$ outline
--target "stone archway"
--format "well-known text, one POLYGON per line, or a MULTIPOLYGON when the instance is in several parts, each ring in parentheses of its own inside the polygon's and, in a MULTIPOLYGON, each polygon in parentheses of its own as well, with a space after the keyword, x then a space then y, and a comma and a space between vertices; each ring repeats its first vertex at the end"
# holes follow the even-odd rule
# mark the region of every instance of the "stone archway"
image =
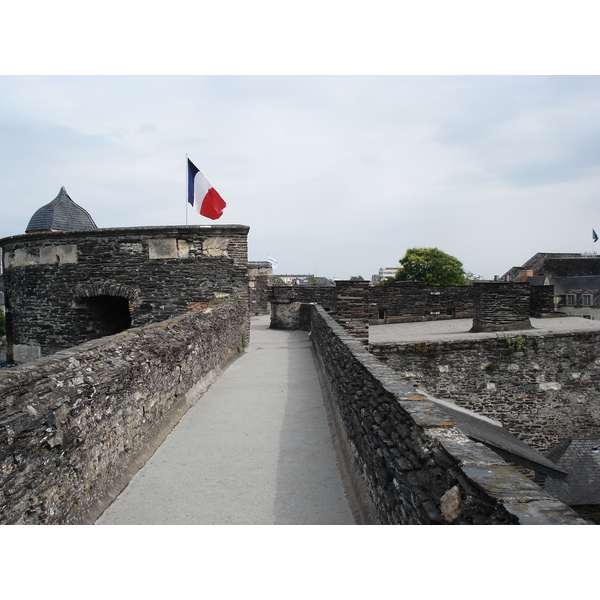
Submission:
POLYGON ((116 334, 132 327, 131 307, 137 302, 137 291, 127 286, 96 283, 98 284, 78 285, 75 290, 75 300, 72 306, 77 312, 79 335, 80 340, 89 340, 116 334))

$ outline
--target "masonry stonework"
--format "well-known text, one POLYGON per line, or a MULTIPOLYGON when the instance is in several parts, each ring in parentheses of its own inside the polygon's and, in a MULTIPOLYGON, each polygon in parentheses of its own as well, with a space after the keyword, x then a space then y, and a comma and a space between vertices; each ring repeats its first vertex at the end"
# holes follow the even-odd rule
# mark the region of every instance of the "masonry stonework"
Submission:
POLYGON ((247 242, 248 227, 239 225, 179 226, 36 233, 0 239, 3 253, 7 311, 7 341, 9 358, 19 363, 35 359, 92 339, 116 333, 125 329, 158 322, 185 313, 197 304, 230 298, 240 299, 248 303, 247 242))
POLYGON ((457 318, 470 318, 473 314, 473 286, 428 286, 419 282, 395 282, 394 284, 383 286, 375 286, 370 289, 369 300, 369 323, 374 324, 385 322, 390 323, 411 322, 457 318))
POLYGON ((198 312, 193 312, 159 323, 131 329, 113 336, 91 341, 26 365, 0 371, 0 524, 75 524, 92 522, 127 483, 133 474, 147 459, 185 412, 222 370, 242 353, 247 320, 247 303, 230 299, 198 312))
POLYGON ((267 261, 248 261, 249 306, 250 310, 252 314, 264 312, 268 312, 270 308, 269 304, 268 295, 269 287, 272 286, 272 265, 267 261))
POLYGON ((401 377, 371 354, 364 345, 355 339, 320 307, 313 305, 310 309, 310 331, 321 372, 321 381, 326 393, 350 475, 363 508, 366 523, 385 524, 586 524, 572 509, 553 498, 486 447, 465 436, 443 411, 415 389, 411 381, 401 377))
POLYGON ((591 332, 544 335, 529 335, 525 331, 522 335, 508 334, 492 339, 429 343, 378 344, 372 346, 373 354, 403 377, 422 387, 438 398, 454 401, 458 405, 499 421, 510 431, 543 454, 569 437, 600 437, 600 404, 597 397, 600 384, 600 334, 591 332))
POLYGON ((531 312, 530 285, 526 283, 474 282, 473 287, 473 325, 471 331, 476 332, 487 332, 531 329, 531 324, 529 319, 531 312))

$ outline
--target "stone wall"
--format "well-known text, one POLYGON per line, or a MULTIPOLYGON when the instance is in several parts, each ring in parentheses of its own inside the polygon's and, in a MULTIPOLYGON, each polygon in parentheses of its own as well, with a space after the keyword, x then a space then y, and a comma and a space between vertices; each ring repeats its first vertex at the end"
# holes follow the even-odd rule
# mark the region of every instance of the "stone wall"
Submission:
POLYGON ((235 298, 248 302, 247 244, 248 227, 239 225, 189 226, 151 227, 29 234, 2 239, 7 310, 7 330, 8 353, 14 355, 15 362, 26 362, 85 341, 134 327, 162 321, 187 312, 201 309, 214 299, 235 298))
POLYGON ((368 282, 343 280, 336 282, 336 293, 337 293, 335 310, 330 313, 335 320, 357 339, 366 345, 368 343, 369 303, 370 288, 368 282))
POLYGON ((274 302, 280 302, 291 301, 307 303, 317 303, 327 311, 335 310, 337 295, 336 287, 316 286, 301 286, 275 285, 269 289, 269 301, 274 302))
POLYGON ((529 318, 531 313, 530 296, 530 285, 526 283, 474 282, 473 287, 473 326, 471 332, 489 332, 528 329, 532 328, 529 318))
POLYGON ((522 335, 491 339, 419 344, 379 344, 372 347, 373 354, 403 377, 424 388, 436 397, 451 400, 464 407, 501 422, 505 428, 543 454, 568 437, 600 437, 600 405, 597 400, 600 386, 600 334, 587 332, 543 335, 529 335, 524 331, 522 335))
POLYGON ((374 325, 381 322, 390 323, 411 322, 455 318, 469 318, 473 316, 473 286, 430 286, 417 282, 397 282, 390 285, 372 287, 370 291, 369 304, 369 322, 374 325))
POLYGON ((226 365, 239 356, 244 345, 248 320, 248 307, 246 301, 229 301, 159 323, 133 329, 60 352, 32 363, 0 371, 0 524, 72 524, 92 522, 118 493, 190 406, 226 365))
POLYGON ((252 314, 264 312, 268 312, 270 309, 268 297, 269 293, 269 289, 272 285, 272 265, 267 261, 248 261, 249 307, 252 314))
POLYGON ((310 332, 320 367, 322 383, 331 404, 331 410, 350 475, 368 522, 382 524, 520 524, 536 523, 579 524, 586 523, 569 508, 551 497, 526 477, 510 467, 488 448, 467 438, 441 409, 415 390, 414 386, 380 361, 329 316, 321 307, 311 306, 310 332))
POLYGON ((530 315, 535 318, 542 318, 550 316, 555 313, 554 298, 554 285, 541 285, 539 286, 530 286, 530 315))

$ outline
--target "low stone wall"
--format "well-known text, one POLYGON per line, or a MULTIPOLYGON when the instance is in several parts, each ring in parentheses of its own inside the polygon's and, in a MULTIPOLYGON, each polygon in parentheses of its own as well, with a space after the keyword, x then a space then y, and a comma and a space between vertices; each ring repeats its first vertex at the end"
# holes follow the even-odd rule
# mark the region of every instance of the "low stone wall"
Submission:
POLYGON ((319 306, 311 306, 310 332, 320 366, 322 382, 331 405, 331 410, 351 478, 368 522, 379 524, 585 524, 570 508, 551 497, 526 477, 508 465, 488 448, 467 438, 441 409, 415 390, 414 386, 368 352, 364 345, 350 335, 319 306))
POLYGON ((215 305, 207 309, 89 342, 22 366, 0 371, 0 524, 75 524, 92 522, 127 483, 132 475, 147 459, 189 407, 227 364, 239 356, 245 343, 249 322, 247 301, 242 300, 215 305))
POLYGON ((428 286, 419 282, 396 282, 390 285, 371 287, 369 295, 369 324, 376 324, 381 322, 392 323, 425 321, 454 318, 471 318, 473 314, 473 286, 428 286))
POLYGON ((270 308, 268 299, 269 289, 272 285, 272 265, 267 261, 248 261, 249 306, 251 313, 256 314, 264 312, 268 312, 270 308))
POLYGON ((372 347, 373 354, 403 377, 416 384, 422 385, 435 397, 452 400, 459 405, 501 422, 507 429, 543 454, 568 437, 600 437, 600 407, 598 403, 598 390, 600 386, 600 333, 586 332, 542 335, 524 332, 519 335, 499 335, 496 339, 467 340, 433 343, 398 343, 379 344, 372 347))
POLYGON ((541 318, 551 316, 555 313, 554 302, 554 285, 542 285, 538 286, 530 286, 530 315, 536 318, 541 318))

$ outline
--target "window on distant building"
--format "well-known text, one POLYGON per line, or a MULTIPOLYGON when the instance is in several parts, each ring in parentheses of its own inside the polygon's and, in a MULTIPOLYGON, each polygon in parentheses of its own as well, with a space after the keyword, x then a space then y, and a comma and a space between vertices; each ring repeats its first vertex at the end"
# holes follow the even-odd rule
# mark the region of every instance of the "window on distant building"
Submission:
POLYGON ((574 294, 567 294, 566 299, 566 304, 570 306, 574 306, 576 297, 574 294))
POLYGON ((583 305, 586 306, 591 306, 592 302, 592 298, 591 294, 584 294, 583 297, 583 305))

